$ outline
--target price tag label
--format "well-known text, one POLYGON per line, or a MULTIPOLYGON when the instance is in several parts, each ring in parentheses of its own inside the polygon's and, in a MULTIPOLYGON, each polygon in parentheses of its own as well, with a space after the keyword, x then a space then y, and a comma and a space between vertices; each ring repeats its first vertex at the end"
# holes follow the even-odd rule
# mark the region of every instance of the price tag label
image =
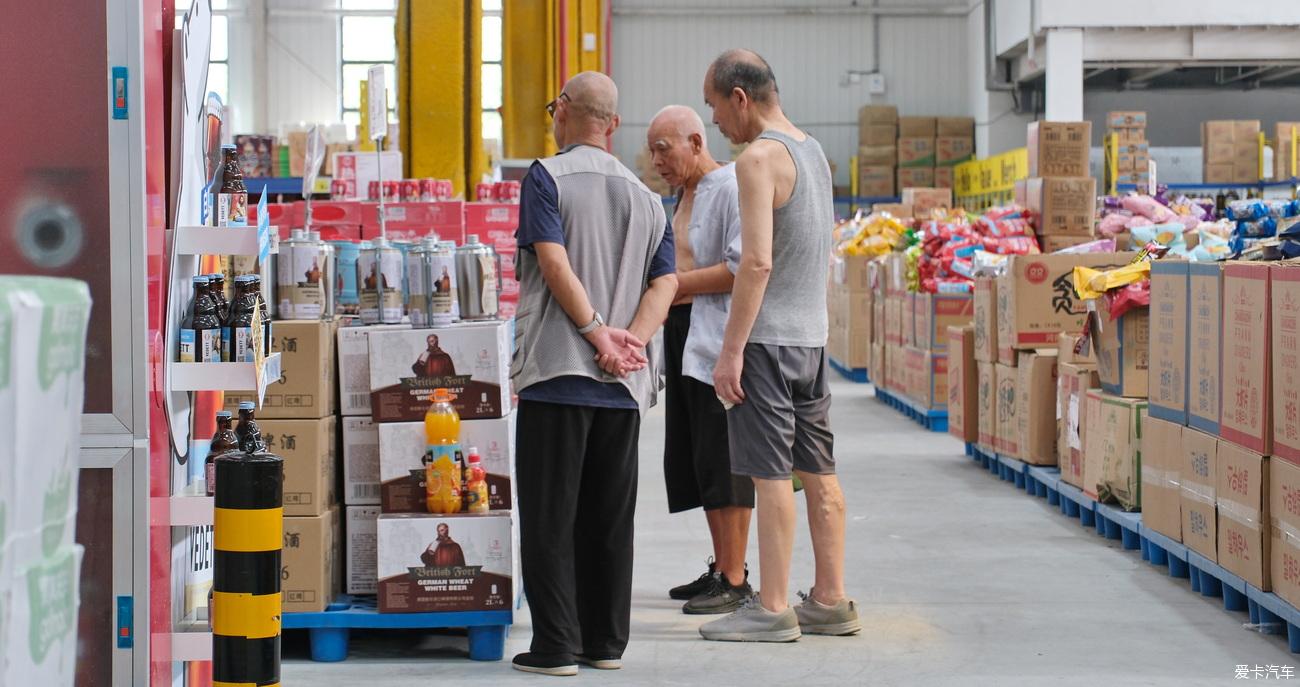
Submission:
POLYGON ((257 206, 258 255, 260 264, 266 264, 270 254, 271 244, 271 239, 269 227, 269 217, 267 209, 267 193, 263 192, 257 206))
POLYGON ((376 65, 369 68, 367 82, 368 118, 369 136, 371 140, 378 140, 387 135, 387 101, 384 69, 382 65, 376 65))

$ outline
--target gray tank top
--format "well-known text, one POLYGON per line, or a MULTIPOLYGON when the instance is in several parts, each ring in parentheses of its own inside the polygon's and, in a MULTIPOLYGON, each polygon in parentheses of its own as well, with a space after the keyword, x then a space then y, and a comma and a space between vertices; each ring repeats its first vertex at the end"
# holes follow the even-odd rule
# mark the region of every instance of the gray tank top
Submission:
POLYGON ((809 135, 802 142, 780 132, 768 130, 757 137, 777 141, 787 148, 796 168, 796 181, 790 197, 784 205, 774 210, 772 250, 772 268, 762 304, 749 338, 750 342, 781 346, 822 347, 826 345, 828 328, 826 292, 829 263, 832 249, 834 218, 832 178, 827 160, 819 143, 809 135))

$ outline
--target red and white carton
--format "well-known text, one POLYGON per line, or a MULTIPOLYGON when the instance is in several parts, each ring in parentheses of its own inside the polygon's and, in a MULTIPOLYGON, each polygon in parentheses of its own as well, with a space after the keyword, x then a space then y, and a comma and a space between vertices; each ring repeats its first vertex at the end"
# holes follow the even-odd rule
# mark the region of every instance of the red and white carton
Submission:
MULTIPOLYGON (((290 203, 268 203, 266 207, 267 211, 269 224, 273 226, 279 226, 282 231, 287 230, 292 222, 294 204, 290 203)), ((257 204, 253 203, 248 205, 248 218, 250 226, 256 225, 258 217, 257 212, 257 204)))
POLYGON ((518 281, 512 277, 501 277, 501 297, 512 297, 517 300, 519 293, 520 286, 518 281))
MULTIPOLYGON (((361 226, 362 220, 361 203, 350 201, 314 201, 312 205, 312 215, 313 229, 328 225, 361 226)), ((292 206, 292 221, 290 225, 294 228, 304 228, 306 216, 306 201, 296 201, 292 206)), ((272 223, 277 224, 272 215, 272 223)))
POLYGON ((400 186, 399 197, 402 202, 421 202, 420 181, 416 179, 405 179, 400 181, 400 186))
POLYGON ((489 203, 495 201, 495 184, 485 182, 481 182, 476 185, 475 200, 481 203, 489 203))
POLYGON ((498 312, 500 319, 506 319, 512 318, 516 315, 518 306, 517 302, 502 300, 499 303, 498 312))

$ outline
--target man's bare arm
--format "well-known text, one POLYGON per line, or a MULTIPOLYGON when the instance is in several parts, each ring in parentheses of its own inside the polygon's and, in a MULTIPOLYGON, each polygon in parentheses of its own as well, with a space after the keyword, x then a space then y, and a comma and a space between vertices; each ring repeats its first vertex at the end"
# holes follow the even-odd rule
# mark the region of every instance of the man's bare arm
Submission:
MULTIPOLYGON (((561 306, 575 327, 583 327, 590 323, 595 312, 584 287, 574 272, 567 256, 567 250, 563 245, 549 242, 538 242, 533 245, 544 280, 553 297, 561 306)), ((647 361, 644 355, 637 350, 644 347, 644 340, 628 340, 625 331, 606 326, 602 326, 583 336, 594 346, 606 372, 621 375, 642 368, 647 361)))
POLYGON ((668 310, 678 291, 678 277, 672 273, 651 280, 639 303, 637 313, 628 330, 632 335, 641 341, 649 341, 666 318, 668 310))
POLYGON ((730 293, 734 283, 734 276, 725 263, 719 264, 704 268, 677 273, 677 297, 707 294, 715 294, 730 293))
POLYGON ((747 342, 763 300, 772 267, 772 241, 775 186, 765 146, 750 146, 737 161, 742 250, 733 290, 733 296, 721 354, 739 356, 747 342))

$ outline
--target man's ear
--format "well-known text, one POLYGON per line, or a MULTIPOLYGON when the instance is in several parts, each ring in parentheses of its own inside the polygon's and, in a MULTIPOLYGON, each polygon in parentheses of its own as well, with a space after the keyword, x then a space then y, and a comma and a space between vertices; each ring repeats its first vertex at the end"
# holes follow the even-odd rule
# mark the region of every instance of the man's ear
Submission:
POLYGON ((611 122, 606 131, 606 136, 608 137, 612 136, 619 127, 621 122, 621 118, 618 114, 614 114, 611 119, 611 122))
POLYGON ((698 133, 692 133, 689 137, 695 152, 698 153, 704 149, 704 143, 703 136, 698 133))

